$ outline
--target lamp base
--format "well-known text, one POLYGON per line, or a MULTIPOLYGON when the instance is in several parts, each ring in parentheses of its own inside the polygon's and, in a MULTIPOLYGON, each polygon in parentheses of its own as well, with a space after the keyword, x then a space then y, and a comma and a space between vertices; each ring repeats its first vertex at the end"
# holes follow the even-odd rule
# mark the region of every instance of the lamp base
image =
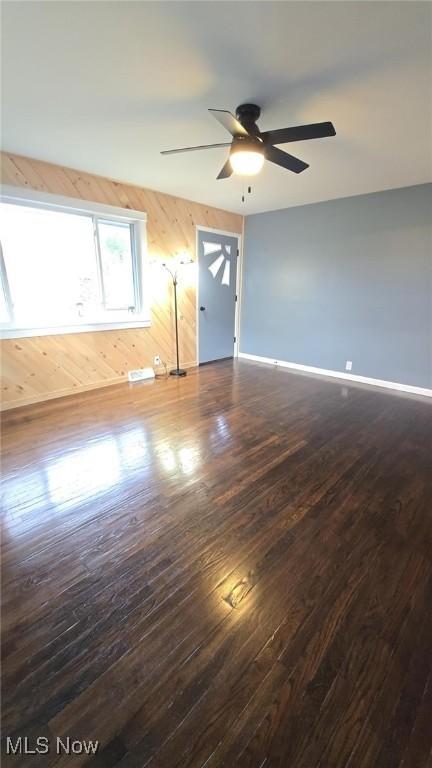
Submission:
POLYGON ((175 376, 182 377, 187 375, 187 371, 183 369, 173 369, 169 372, 171 376, 175 376))

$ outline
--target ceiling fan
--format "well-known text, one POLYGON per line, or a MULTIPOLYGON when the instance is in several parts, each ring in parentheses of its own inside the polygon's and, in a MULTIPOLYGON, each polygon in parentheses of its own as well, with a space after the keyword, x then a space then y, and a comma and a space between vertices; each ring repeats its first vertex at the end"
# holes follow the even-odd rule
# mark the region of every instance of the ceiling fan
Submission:
POLYGON ((260 171, 265 159, 297 174, 309 167, 307 163, 279 149, 274 145, 337 135, 332 122, 325 122, 261 132, 256 124, 261 114, 261 108, 254 104, 242 104, 236 108, 236 116, 225 110, 208 109, 210 113, 221 123, 232 136, 232 141, 228 142, 162 151, 163 155, 230 146, 229 156, 216 179, 228 178, 234 173, 241 175, 254 175, 260 171))

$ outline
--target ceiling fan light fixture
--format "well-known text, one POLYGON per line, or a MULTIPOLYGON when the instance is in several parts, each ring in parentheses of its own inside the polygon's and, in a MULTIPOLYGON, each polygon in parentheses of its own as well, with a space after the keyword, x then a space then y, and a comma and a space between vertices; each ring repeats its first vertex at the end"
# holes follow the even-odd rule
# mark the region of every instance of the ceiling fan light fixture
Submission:
POLYGON ((263 166, 264 160, 264 155, 259 149, 247 149, 237 148, 239 149, 232 150, 230 156, 230 162, 233 172, 238 175, 252 176, 260 172, 263 166))

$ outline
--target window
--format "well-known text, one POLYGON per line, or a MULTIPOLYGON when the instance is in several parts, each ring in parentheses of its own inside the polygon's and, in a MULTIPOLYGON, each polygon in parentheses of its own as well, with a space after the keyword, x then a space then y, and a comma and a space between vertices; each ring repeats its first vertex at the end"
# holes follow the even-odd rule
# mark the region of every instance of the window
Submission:
MULTIPOLYGON (((66 205, 6 197, 0 205, 0 219, 1 260, 0 321, 4 338, 47 333, 59 333, 120 327, 149 325, 149 310, 144 298, 142 279, 142 255, 145 236, 145 215, 121 209, 84 203, 78 209, 66 205)), ((74 206, 79 201, 71 201, 74 206)))
POLYGON ((98 220, 97 225, 100 252, 104 299, 105 307, 111 309, 131 309, 135 311, 136 300, 133 270, 132 244, 130 226, 113 222, 98 220))

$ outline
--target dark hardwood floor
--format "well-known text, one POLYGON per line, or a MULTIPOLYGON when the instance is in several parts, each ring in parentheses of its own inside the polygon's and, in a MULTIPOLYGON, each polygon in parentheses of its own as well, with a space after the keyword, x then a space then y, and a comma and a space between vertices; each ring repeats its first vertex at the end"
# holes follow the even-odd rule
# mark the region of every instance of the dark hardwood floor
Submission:
POLYGON ((7 757, 6 764, 175 768, 235 766, 258 768, 424 768, 430 764, 432 696, 432 401, 309 377, 250 363, 228 361, 191 372, 186 379, 117 386, 10 412, 3 417, 3 737, 50 737, 50 753, 7 757), (96 756, 56 754, 55 738, 94 739, 101 743, 96 756))

